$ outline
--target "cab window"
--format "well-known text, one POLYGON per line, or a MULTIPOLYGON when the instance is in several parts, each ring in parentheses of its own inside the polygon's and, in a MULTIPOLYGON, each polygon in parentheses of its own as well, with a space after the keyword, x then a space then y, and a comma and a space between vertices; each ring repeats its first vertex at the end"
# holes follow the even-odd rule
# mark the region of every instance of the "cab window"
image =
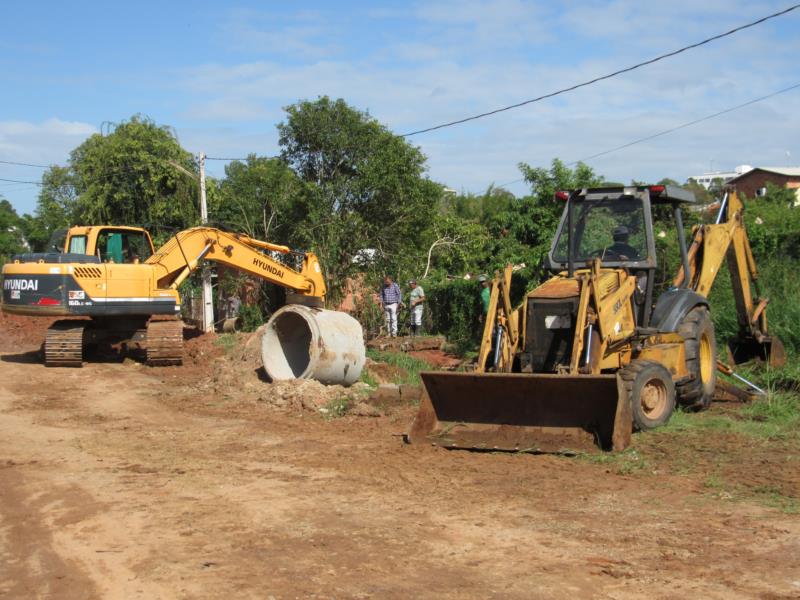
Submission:
POLYGON ((97 244, 97 254, 103 263, 134 264, 145 261, 151 254, 150 244, 144 232, 120 230, 104 230, 98 235, 97 244))
MULTIPOLYGON (((576 254, 574 261, 585 261, 598 256, 604 261, 637 261, 646 259, 648 254, 645 234, 643 205, 628 199, 606 199, 599 201, 581 201, 575 202, 573 217, 574 246, 576 254)), ((568 233, 565 220, 564 226, 555 245, 554 259, 561 261, 566 261, 568 233)))
POLYGON ((75 235, 70 238, 68 251, 69 253, 84 254, 86 253, 87 237, 84 235, 75 235))

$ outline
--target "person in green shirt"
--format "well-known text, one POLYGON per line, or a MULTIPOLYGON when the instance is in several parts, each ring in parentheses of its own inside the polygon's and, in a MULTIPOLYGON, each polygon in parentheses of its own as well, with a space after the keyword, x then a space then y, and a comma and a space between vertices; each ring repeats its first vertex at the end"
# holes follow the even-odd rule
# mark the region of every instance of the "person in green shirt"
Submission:
POLYGON ((422 317, 424 309, 425 296, 423 288, 417 284, 416 280, 413 279, 408 282, 411 289, 409 296, 410 301, 411 319, 411 334, 414 336, 421 332, 422 324, 422 317))
POLYGON ((488 313, 489 309, 491 292, 490 289, 491 283, 485 274, 481 274, 478 278, 481 288, 480 293, 480 297, 482 308, 481 323, 488 313))

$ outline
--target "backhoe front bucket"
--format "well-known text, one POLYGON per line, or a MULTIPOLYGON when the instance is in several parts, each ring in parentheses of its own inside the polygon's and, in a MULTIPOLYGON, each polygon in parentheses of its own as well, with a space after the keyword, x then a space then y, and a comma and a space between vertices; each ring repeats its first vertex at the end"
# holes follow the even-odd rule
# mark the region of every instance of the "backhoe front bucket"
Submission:
POLYGON ((581 375, 480 373, 422 372, 423 391, 419 410, 408 436, 409 443, 428 443, 450 448, 544 452, 563 452, 592 450, 598 447, 604 450, 622 450, 630 444, 632 426, 631 409, 626 390, 616 375, 581 375))

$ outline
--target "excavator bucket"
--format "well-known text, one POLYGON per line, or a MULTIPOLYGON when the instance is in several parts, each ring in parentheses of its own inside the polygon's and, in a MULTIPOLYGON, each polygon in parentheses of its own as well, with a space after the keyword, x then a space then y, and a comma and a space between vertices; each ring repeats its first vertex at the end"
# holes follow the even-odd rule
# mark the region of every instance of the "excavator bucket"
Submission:
POLYGON ((730 341, 728 345, 729 354, 728 359, 734 364, 740 364, 754 360, 765 362, 771 367, 776 368, 784 366, 786 362, 786 354, 784 346, 780 339, 777 336, 772 335, 764 336, 760 342, 751 337, 741 338, 736 338, 730 341))
POLYGON ((625 389, 616 375, 583 375, 479 373, 423 372, 421 376, 423 388, 419 411, 408 436, 409 443, 428 443, 449 448, 542 452, 571 452, 596 450, 622 450, 630 444, 632 425, 630 402, 625 389))

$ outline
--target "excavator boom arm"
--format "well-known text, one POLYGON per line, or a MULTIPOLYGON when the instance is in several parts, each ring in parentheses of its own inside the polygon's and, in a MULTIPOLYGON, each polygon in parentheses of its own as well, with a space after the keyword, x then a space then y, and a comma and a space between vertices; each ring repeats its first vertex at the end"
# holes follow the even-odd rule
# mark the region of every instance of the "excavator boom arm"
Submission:
POLYGON ((317 257, 311 253, 305 253, 301 270, 297 271, 274 259, 262 250, 268 250, 285 254, 292 252, 289 248, 209 227, 196 227, 179 232, 159 249, 147 261, 156 271, 155 277, 160 288, 175 288, 196 269, 202 260, 211 260, 235 268, 248 274, 292 290, 302 295, 323 298, 326 293, 326 286, 317 257))

